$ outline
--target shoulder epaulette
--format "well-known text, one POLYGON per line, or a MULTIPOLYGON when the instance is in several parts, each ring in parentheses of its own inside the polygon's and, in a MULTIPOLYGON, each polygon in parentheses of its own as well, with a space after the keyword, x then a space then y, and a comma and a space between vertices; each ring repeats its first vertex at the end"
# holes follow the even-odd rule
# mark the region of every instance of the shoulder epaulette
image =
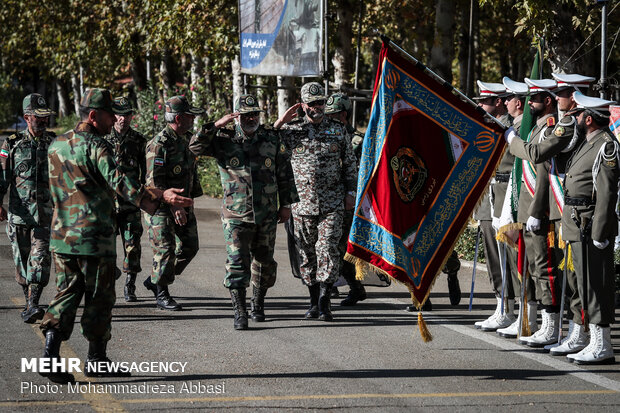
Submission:
POLYGON ((570 115, 569 116, 565 116, 558 122, 558 126, 570 126, 574 124, 575 124, 576 120, 574 116, 570 115))
POLYGON ((19 138, 20 136, 20 134, 18 133, 16 133, 11 135, 6 139, 9 140, 14 140, 19 138))
POLYGON ((554 116, 550 116, 547 120, 546 122, 548 127, 551 127, 555 125, 556 121, 555 117, 554 116))

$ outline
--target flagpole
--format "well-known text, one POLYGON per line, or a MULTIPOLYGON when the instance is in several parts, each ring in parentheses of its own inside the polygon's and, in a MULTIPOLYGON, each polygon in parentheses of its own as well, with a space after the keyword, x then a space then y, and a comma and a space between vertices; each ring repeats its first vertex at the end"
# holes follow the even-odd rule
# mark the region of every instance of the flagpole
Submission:
POLYGON ((458 89, 454 87, 417 59, 408 53, 390 39, 375 28, 370 28, 373 34, 381 38, 382 41, 388 44, 402 55, 424 71, 425 72, 450 91, 455 92, 463 100, 473 106, 475 109, 486 117, 505 129, 509 127, 483 109, 458 89))

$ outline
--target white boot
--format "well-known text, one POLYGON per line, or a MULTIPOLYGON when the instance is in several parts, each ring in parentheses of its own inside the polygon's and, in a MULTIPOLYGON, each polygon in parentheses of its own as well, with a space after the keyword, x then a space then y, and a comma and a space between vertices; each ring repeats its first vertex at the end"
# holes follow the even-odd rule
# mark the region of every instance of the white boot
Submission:
POLYGON ((480 329, 483 324, 485 323, 489 323, 501 314, 501 297, 496 297, 497 301, 497 305, 495 310, 493 314, 486 319, 484 320, 475 322, 475 328, 480 329))
POLYGON ((560 313, 551 313, 546 310, 542 311, 543 318, 548 319, 544 329, 542 328, 528 339, 526 344, 531 347, 539 348, 549 344, 557 342, 559 331, 559 321, 560 313))
POLYGON ((610 327, 601 327, 595 324, 589 324, 590 334, 590 342, 587 347, 586 347, 577 354, 570 354, 566 357, 573 360, 578 364, 610 364, 615 362, 611 340, 611 332, 610 327))
MULTIPOLYGON (((520 314, 515 321, 509 326, 505 328, 499 329, 496 331, 499 336, 506 338, 516 338, 518 335, 519 327, 521 324, 521 319, 520 314)), ((519 303, 519 308, 521 305, 521 303, 519 303)), ((518 315, 520 312, 519 310, 518 315)))
POLYGON ((511 325, 515 321, 514 310, 514 299, 507 299, 508 311, 502 314, 501 307, 501 297, 498 302, 500 303, 500 313, 492 320, 487 322, 485 321, 480 327, 482 331, 495 331, 500 328, 505 328, 511 325))
POLYGON ((550 347, 550 354, 555 356, 560 355, 565 355, 578 352, 584 349, 588 343, 588 333, 586 333, 583 326, 575 323, 571 320, 569 323, 569 334, 561 342, 559 346, 550 347))
MULTIPOLYGON (((569 320, 569 326, 567 334, 562 336, 561 342, 557 342, 544 346, 544 350, 549 351, 553 348, 560 346, 563 343, 568 340, 568 338, 572 333, 574 326, 575 323, 571 320, 569 320)), ((563 332, 561 331, 563 330, 559 329, 559 333, 563 332)), ((559 340, 559 336, 558 334, 558 338, 559 340)))
MULTIPOLYGON (((532 335, 538 330, 537 317, 537 302, 527 302, 528 318, 527 316, 530 332, 532 335)), ((530 336, 525 336, 521 335, 518 341, 522 344, 526 344, 525 339, 530 336)))

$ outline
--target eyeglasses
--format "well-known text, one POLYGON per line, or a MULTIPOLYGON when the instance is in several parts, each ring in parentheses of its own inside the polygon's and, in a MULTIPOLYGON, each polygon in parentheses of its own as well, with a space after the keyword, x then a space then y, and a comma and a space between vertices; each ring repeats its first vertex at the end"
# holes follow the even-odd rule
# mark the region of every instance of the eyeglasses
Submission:
POLYGON ((311 107, 320 106, 324 106, 325 104, 325 100, 318 100, 316 101, 315 101, 307 103, 307 105, 311 107))

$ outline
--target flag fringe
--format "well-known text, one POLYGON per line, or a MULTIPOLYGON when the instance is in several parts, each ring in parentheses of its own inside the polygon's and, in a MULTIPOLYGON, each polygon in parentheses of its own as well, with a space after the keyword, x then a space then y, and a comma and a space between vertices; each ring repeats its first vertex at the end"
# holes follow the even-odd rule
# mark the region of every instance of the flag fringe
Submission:
POLYGON ((518 248, 517 244, 508 236, 506 234, 507 232, 512 231, 520 231, 523 227, 523 223, 510 223, 499 228, 496 237, 497 241, 504 243, 514 249, 518 248))

